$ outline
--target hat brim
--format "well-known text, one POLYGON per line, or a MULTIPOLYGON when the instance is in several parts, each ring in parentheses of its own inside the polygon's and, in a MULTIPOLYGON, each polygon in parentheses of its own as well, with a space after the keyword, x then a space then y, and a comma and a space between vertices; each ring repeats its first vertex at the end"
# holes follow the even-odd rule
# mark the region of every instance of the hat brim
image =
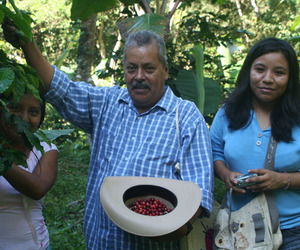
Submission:
POLYGON ((201 203, 201 190, 199 186, 192 182, 164 178, 146 177, 137 177, 127 176, 117 177, 109 176, 104 181, 100 190, 100 200, 104 210, 108 217, 120 228, 130 233, 141 236, 150 237, 157 237, 172 233, 187 223, 195 214, 199 208, 201 203), (168 206, 173 206, 174 208, 170 213, 158 216, 151 216, 139 214, 133 211, 128 208, 128 203, 136 198, 154 196, 164 203, 168 206), (134 195, 134 191, 129 192, 131 197, 124 197, 128 195, 128 190, 135 190, 139 190, 134 195), (156 190, 153 195, 149 190, 156 190), (147 190, 144 194, 140 189, 147 190), (173 197, 170 202, 169 195, 173 197), (164 190, 160 193, 158 190, 164 190))

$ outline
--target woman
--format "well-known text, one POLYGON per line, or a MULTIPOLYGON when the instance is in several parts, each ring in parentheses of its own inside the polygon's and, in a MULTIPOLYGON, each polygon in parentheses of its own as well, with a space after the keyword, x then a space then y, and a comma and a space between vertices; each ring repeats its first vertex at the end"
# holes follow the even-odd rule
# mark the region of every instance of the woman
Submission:
POLYGON ((296 54, 292 47, 285 41, 274 38, 267 38, 257 43, 249 52, 242 67, 237 80, 236 87, 216 116, 211 127, 211 132, 214 162, 215 175, 225 182, 227 190, 232 188, 235 195, 232 198, 232 211, 237 210, 254 198, 260 191, 273 191, 279 214, 280 226, 283 236, 283 243, 280 249, 298 249, 300 244, 300 146, 300 100, 299 77, 299 66, 296 54), (278 143, 275 158, 274 171, 264 169, 264 162, 269 141, 271 134, 278 143), (237 182, 234 177, 247 173, 257 173, 257 177, 248 178, 248 182, 254 184, 245 188, 236 187, 237 182))
MULTIPOLYGON (((43 202, 43 198, 54 184, 57 174, 57 162, 58 154, 56 146, 53 144, 49 145, 41 141, 41 145, 44 149, 44 155, 34 147, 30 148, 24 141, 21 135, 17 133, 15 127, 6 120, 4 110, 1 110, 0 132, 5 135, 10 139, 11 143, 4 146, 10 147, 24 154, 24 158, 27 162, 27 167, 19 166, 13 163, 10 169, 0 175, 0 245, 0 249, 31 249, 45 249, 49 248, 49 234, 42 214, 43 202)), ((8 99, 8 108, 10 113, 29 123, 30 128, 34 131, 37 130, 43 121, 45 112, 45 105, 41 103, 38 99, 25 93, 16 106, 12 102, 12 98, 8 99)))

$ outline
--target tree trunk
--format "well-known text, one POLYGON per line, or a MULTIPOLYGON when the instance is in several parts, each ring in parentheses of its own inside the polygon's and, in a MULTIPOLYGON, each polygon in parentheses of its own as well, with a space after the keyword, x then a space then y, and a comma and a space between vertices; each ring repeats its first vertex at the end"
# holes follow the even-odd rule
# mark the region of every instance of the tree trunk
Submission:
MULTIPOLYGON (((246 26, 245 22, 243 18, 243 15, 241 7, 239 0, 234 1, 236 2, 237 10, 238 8, 238 13, 240 17, 242 24, 243 30, 247 31, 246 30, 246 26)), ((246 33, 244 34, 246 45, 248 48, 249 46, 249 38, 247 34, 246 33)))
POLYGON ((74 79, 76 81, 84 81, 93 85, 94 85, 93 78, 92 80, 91 73, 93 64, 94 56, 95 38, 96 26, 96 22, 97 14, 94 14, 92 17, 85 21, 82 21, 81 33, 79 41, 79 44, 77 56, 77 66, 76 73, 74 79))
MULTIPOLYGON (((97 14, 94 14, 92 17, 85 21, 82 21, 81 33, 79 41, 79 44, 77 56, 77 66, 76 73, 73 80, 76 81, 83 81, 93 85, 95 85, 91 75, 94 57, 95 38, 96 34, 96 24, 97 14)), ((89 145, 91 149, 92 143, 92 139, 91 135, 86 133, 87 140, 89 145)))

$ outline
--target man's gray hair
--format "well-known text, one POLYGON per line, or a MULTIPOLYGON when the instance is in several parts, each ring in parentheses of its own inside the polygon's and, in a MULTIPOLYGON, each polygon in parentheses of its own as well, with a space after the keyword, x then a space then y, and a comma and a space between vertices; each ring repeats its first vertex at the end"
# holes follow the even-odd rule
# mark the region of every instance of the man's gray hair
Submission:
POLYGON ((130 34, 126 40, 123 52, 123 64, 125 63, 126 57, 127 48, 136 46, 141 47, 152 44, 157 46, 158 50, 158 58, 161 63, 162 63, 163 67, 165 67, 167 63, 167 55, 166 46, 163 38, 157 33, 152 31, 146 30, 139 30, 141 31, 134 32, 130 34))

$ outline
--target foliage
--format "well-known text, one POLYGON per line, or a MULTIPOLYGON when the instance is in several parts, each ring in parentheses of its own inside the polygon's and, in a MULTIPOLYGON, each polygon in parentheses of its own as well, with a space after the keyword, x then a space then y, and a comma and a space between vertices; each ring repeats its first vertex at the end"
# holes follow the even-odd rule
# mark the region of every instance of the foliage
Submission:
POLYGON ((102 12, 108 10, 112 8, 116 5, 118 1, 116 0, 108 0, 110 1, 102 0, 88 0, 84 1, 80 0, 73 0, 73 2, 71 10, 71 17, 73 20, 80 19, 85 20, 92 16, 95 13, 102 12))
MULTIPOLYGON (((58 176, 55 184, 51 190, 47 194, 44 199, 44 207, 43 212, 50 237, 50 245, 51 249, 85 249, 85 239, 83 231, 83 223, 85 207, 85 193, 87 181, 90 150, 84 137, 82 137, 77 139, 75 143, 71 143, 67 140, 57 148, 59 148, 58 176)), ((59 144, 56 140, 54 143, 59 144)))
MULTIPOLYGON (((39 100, 42 101, 39 95, 38 89, 40 80, 34 70, 28 66, 17 63, 6 58, 4 52, 0 49, 0 94, 1 98, 0 103, 0 112, 3 113, 8 124, 15 127, 17 133, 21 134, 26 145, 30 148, 34 146, 43 153, 44 152, 39 139, 40 138, 50 144, 49 140, 42 131, 37 131, 35 135, 31 129, 28 122, 22 120, 21 118, 9 113, 7 106, 7 101, 12 100, 11 105, 16 105, 20 100, 24 93, 34 96, 39 100)), ((8 136, 0 130, 1 141, 0 150, 2 156, 0 164, 0 174, 11 167, 12 163, 15 162, 24 166, 27 166, 26 162, 23 158, 23 154, 17 150, 4 146, 11 144, 8 136)))
POLYGON ((14 10, 14 12, 9 9, 6 5, 6 0, 1 0, 2 4, 0 4, 0 22, 1 24, 3 20, 6 16, 7 17, 11 20, 13 20, 15 24, 19 27, 18 34, 26 43, 28 38, 32 40, 32 35, 31 28, 30 26, 33 20, 32 19, 27 13, 18 9, 15 4, 13 0, 8 0, 14 10))
MULTIPOLYGON (((15 4, 32 18, 31 29, 34 35, 34 39, 37 45, 51 64, 55 64, 60 58, 68 47, 68 56, 64 58, 64 65, 71 69, 75 68, 77 49, 77 43, 73 43, 76 39, 80 27, 78 22, 73 22, 69 19, 71 6, 70 1, 50 0, 36 1, 28 0, 30 1, 14 0, 15 4)), ((0 41, 0 47, 9 55, 15 59, 20 63, 24 62, 22 51, 18 51, 11 47, 8 43, 4 43, 0 41)))

